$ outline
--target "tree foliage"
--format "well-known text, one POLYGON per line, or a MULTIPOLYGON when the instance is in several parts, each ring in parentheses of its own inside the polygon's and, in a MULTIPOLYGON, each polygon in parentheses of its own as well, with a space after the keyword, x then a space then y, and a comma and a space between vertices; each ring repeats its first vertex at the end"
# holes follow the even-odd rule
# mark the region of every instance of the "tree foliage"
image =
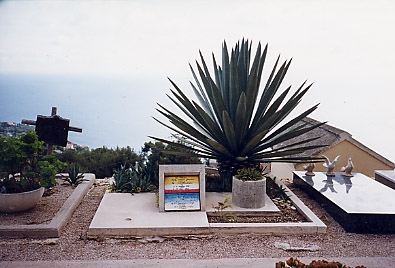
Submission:
POLYGON ((177 155, 176 152, 185 152, 187 149, 178 147, 170 144, 166 144, 156 141, 158 142, 146 142, 142 148, 140 158, 141 156, 141 162, 145 163, 147 171, 146 171, 152 179, 152 183, 158 187, 159 173, 159 165, 172 164, 200 164, 201 162, 200 158, 183 155, 177 155))
POLYGON ((85 173, 94 173, 97 178, 112 177, 114 169, 116 169, 125 164, 130 165, 134 165, 135 162, 139 160, 139 157, 130 146, 126 147, 120 148, 118 147, 115 149, 105 147, 97 148, 93 150, 89 151, 82 151, 78 152, 71 150, 67 150, 61 154, 57 155, 58 159, 65 162, 70 163, 78 163, 81 170, 85 173))
POLYGON ((145 142, 139 154, 138 154, 129 146, 121 148, 118 147, 114 149, 105 147, 90 150, 81 151, 67 150, 60 154, 55 155, 58 159, 69 164, 77 162, 82 173, 94 173, 98 179, 99 178, 109 177, 113 176, 115 170, 121 170, 123 165, 125 170, 130 169, 136 170, 136 166, 140 170, 139 172, 149 179, 150 183, 158 187, 159 173, 158 175, 159 164, 194 164, 201 163, 200 159, 196 158, 169 154, 168 152, 181 150, 179 148, 159 142, 145 142))
POLYGON ((3 188, 2 191, 9 192, 21 192, 33 190, 39 188, 40 186, 49 188, 56 184, 55 177, 56 173, 60 172, 64 167, 63 163, 52 156, 43 156, 44 148, 43 142, 39 141, 35 131, 30 131, 25 134, 20 135, 17 137, 4 138, 0 136, 0 174, 2 179, 0 182, 0 186, 3 188))

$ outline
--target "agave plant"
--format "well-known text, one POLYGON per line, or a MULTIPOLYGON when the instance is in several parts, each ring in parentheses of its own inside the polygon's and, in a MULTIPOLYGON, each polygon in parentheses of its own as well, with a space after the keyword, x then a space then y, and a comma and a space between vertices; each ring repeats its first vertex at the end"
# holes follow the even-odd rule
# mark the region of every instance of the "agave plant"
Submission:
POLYGON ((82 183, 84 181, 85 181, 83 173, 80 173, 80 167, 78 163, 70 163, 67 168, 68 174, 67 176, 66 176, 62 174, 61 177, 62 180, 68 183, 73 187, 75 187, 82 183))
POLYGON ((200 53, 201 64, 196 60, 197 72, 189 65, 196 84, 190 83, 198 101, 189 99, 173 81, 169 79, 174 88, 171 92, 173 96, 167 95, 185 115, 185 119, 159 104, 158 111, 170 121, 173 126, 166 124, 155 118, 153 119, 187 139, 180 143, 155 137, 150 138, 180 147, 187 147, 189 152, 181 152, 177 154, 186 154, 203 158, 216 159, 221 174, 230 181, 230 177, 240 168, 255 166, 259 163, 266 162, 303 162, 320 161, 322 159, 296 156, 302 152, 319 147, 307 144, 319 137, 315 137, 305 140, 288 143, 290 140, 311 130, 321 125, 321 123, 313 126, 296 125, 304 118, 314 111, 318 106, 317 104, 286 123, 281 124, 299 103, 311 86, 304 83, 289 97, 291 86, 279 93, 279 89, 292 60, 286 61, 278 68, 280 56, 278 57, 262 90, 260 91, 261 78, 268 49, 267 44, 262 51, 261 44, 258 44, 254 58, 251 57, 251 51, 252 43, 243 39, 229 53, 225 41, 222 50, 222 67, 218 65, 213 54, 214 77, 210 73, 201 52, 200 53))

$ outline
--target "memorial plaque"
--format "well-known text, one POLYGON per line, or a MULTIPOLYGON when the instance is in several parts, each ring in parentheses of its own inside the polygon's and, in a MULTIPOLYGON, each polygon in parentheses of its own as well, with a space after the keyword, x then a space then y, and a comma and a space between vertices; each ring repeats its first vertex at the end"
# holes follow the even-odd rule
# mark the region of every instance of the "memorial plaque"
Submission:
POLYGON ((183 175, 178 176, 165 176, 164 180, 165 188, 164 186, 165 209, 166 211, 183 210, 200 210, 200 205, 199 182, 199 176, 183 175))
POLYGON ((200 204, 199 193, 179 193, 175 194, 165 194, 165 210, 167 211, 188 210, 200 210, 200 204))
POLYGON ((203 164, 194 165, 187 164, 183 165, 159 165, 159 212, 186 211, 205 211, 206 207, 205 194, 205 168, 203 164))
POLYGON ((183 193, 188 192, 199 192, 199 177, 197 176, 165 176, 165 193, 174 193, 179 192, 183 193))

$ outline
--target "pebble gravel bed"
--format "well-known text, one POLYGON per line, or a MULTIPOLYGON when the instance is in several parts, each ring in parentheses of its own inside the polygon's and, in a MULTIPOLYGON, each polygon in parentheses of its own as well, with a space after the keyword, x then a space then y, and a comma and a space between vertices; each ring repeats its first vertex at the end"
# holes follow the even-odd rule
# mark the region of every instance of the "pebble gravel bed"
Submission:
MULTIPOLYGON (((75 212, 63 231, 60 238, 50 239, 10 239, 0 238, 0 261, 25 260, 35 261, 40 260, 94 260, 151 259, 161 258, 178 259, 249 258, 274 258, 307 257, 336 260, 336 257, 386 257, 395 256, 395 235, 361 234, 346 233, 342 227, 317 203, 309 198, 305 193, 288 183, 288 187, 328 226, 327 233, 316 235, 297 235, 279 236, 273 235, 255 236, 251 235, 233 236, 218 236, 198 237, 119 239, 101 239, 91 240, 86 238, 89 225, 103 196, 106 186, 101 183, 96 183, 87 194, 75 212), (314 248, 315 250, 303 250, 291 251, 275 246, 280 244, 288 244, 293 248, 314 248)), ((29 217, 30 222, 39 222, 38 218, 45 218, 45 212, 41 211, 38 215, 32 213, 29 217)), ((49 206, 51 197, 61 200, 61 193, 49 196, 45 206, 49 206)), ((9 215, 6 221, 4 215, 0 214, 0 225, 11 220, 9 215)))

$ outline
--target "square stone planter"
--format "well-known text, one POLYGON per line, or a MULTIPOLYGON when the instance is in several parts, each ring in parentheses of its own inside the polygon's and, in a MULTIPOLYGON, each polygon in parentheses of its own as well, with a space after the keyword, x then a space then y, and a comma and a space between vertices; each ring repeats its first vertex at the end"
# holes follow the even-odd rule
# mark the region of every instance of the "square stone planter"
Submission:
POLYGON ((234 176, 232 183, 232 205, 243 208, 260 208, 265 206, 266 186, 266 179, 264 176, 262 180, 254 181, 245 181, 241 180, 234 176))

